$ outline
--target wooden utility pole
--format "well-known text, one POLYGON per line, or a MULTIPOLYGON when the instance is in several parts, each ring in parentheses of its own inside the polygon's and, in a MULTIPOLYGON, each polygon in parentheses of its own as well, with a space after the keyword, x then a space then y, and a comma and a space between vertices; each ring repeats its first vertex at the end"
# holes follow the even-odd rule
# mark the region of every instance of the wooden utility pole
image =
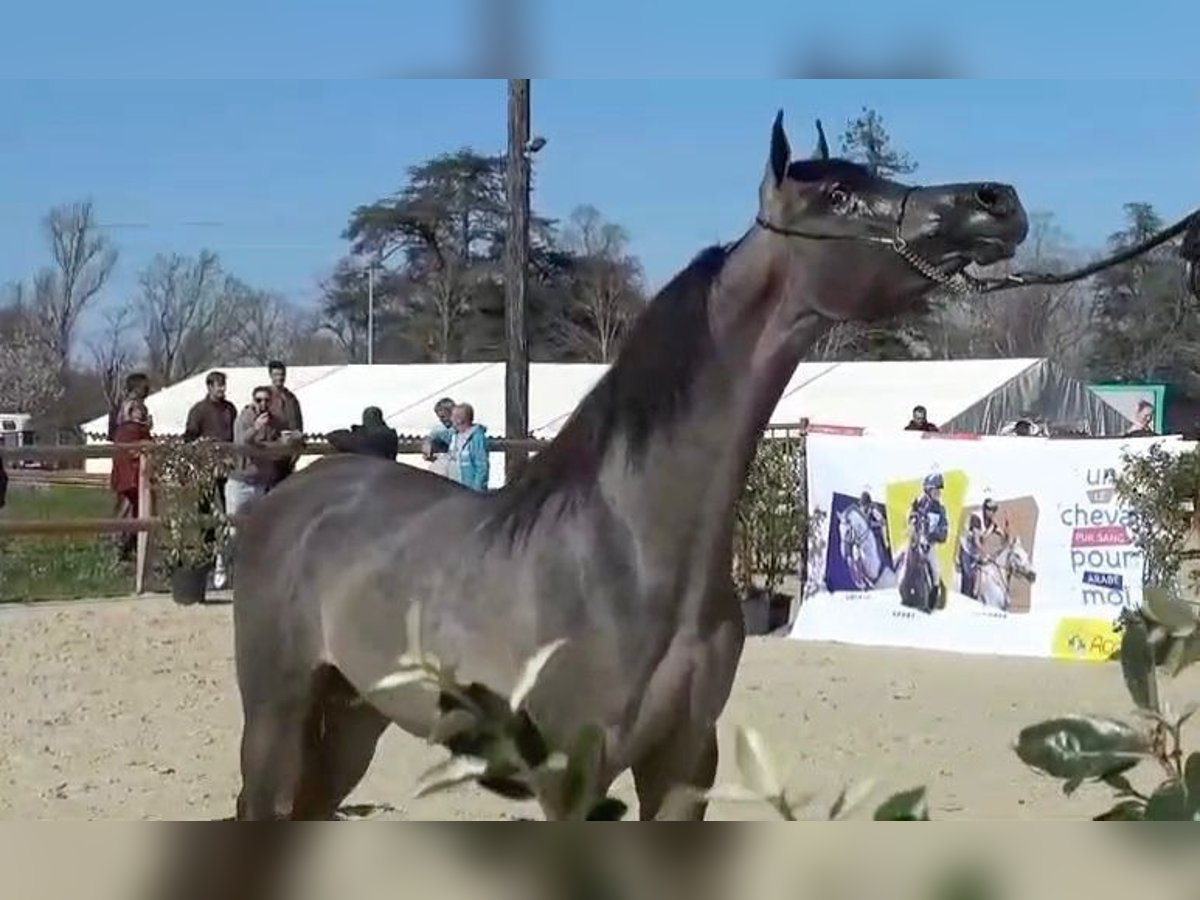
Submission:
MULTIPOLYGON (((505 437, 511 439, 526 438, 529 430, 529 370, 526 296, 529 250, 530 173, 530 81, 526 79, 508 79, 508 144, 506 186, 509 211, 505 251, 505 311, 507 355, 505 392, 506 404, 505 437)), ((504 464, 506 482, 514 479, 528 458, 524 451, 508 450, 504 464)))

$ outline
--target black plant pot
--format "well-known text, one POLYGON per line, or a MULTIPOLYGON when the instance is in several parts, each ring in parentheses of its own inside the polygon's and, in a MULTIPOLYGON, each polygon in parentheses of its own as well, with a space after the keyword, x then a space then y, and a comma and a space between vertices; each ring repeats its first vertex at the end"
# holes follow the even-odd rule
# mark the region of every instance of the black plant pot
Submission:
POLYGON ((210 565, 196 567, 192 566, 174 568, 171 573, 171 588, 172 598, 177 605, 193 605, 199 603, 203 603, 206 597, 207 583, 210 565))

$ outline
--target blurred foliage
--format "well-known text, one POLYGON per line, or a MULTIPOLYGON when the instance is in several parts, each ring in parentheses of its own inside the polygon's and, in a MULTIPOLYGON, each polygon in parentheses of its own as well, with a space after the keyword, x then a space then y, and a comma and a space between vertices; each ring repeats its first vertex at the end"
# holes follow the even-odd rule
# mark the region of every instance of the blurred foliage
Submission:
POLYGON ((174 437, 157 439, 145 452, 149 461, 156 511, 164 526, 154 537, 159 563, 169 569, 205 566, 226 539, 228 531, 221 504, 208 502, 216 495, 218 481, 229 472, 230 459, 214 442, 204 439, 189 442, 174 437))
POLYGON ((1194 450, 1172 454, 1156 444, 1144 455, 1125 455, 1124 467, 1114 483, 1117 495, 1130 511, 1135 542, 1145 555, 1147 579, 1140 608, 1123 610, 1118 625, 1122 635, 1119 657, 1125 687, 1137 713, 1135 722, 1106 716, 1068 715, 1030 725, 1018 734, 1015 753, 1029 766, 1062 782, 1063 793, 1070 796, 1085 782, 1100 782, 1111 788, 1115 804, 1094 818, 1105 821, 1156 820, 1200 820, 1200 751, 1187 752, 1183 740, 1184 727, 1199 707, 1192 703, 1178 709, 1162 696, 1160 672, 1172 678, 1200 659, 1200 609, 1195 578, 1183 569, 1185 544, 1194 517, 1193 505, 1200 487, 1200 455, 1194 450), (1130 779, 1136 773, 1156 772, 1159 778, 1138 788, 1130 779))
POLYGON ((805 442, 802 436, 766 437, 760 442, 735 512, 734 549, 734 581, 740 598, 744 600, 760 589, 769 595, 777 592, 785 576, 797 570, 801 550, 805 545, 808 522, 805 498, 805 442))

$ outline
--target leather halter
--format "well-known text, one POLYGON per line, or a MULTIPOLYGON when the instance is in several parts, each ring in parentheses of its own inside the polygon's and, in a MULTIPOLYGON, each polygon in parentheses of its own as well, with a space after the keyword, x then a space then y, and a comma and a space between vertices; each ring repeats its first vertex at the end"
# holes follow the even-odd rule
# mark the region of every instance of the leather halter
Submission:
POLYGON ((873 235, 840 235, 816 233, 775 225, 760 214, 756 216, 756 224, 768 231, 785 236, 814 240, 851 240, 878 244, 888 247, 904 259, 917 271, 928 279, 958 294, 982 294, 1009 289, 1039 285, 1057 285, 1075 282, 1135 258, 1182 234, 1193 224, 1200 226, 1200 210, 1192 212, 1174 224, 1161 230, 1135 246, 1119 252, 1099 261, 1066 273, 1016 273, 998 277, 978 278, 962 272, 947 274, 915 252, 900 233, 909 196, 915 188, 910 188, 902 197, 900 213, 896 220, 894 234, 889 237, 873 235))

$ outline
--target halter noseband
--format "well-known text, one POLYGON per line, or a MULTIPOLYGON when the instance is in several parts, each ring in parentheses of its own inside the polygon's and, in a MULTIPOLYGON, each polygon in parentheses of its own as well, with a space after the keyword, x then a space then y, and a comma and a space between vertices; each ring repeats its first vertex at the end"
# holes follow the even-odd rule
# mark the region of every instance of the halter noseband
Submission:
MULTIPOLYGON (((1097 262, 1063 274, 1041 273, 1016 273, 994 278, 981 279, 962 272, 948 275, 915 252, 900 234, 909 196, 915 188, 909 188, 903 196, 893 235, 889 237, 873 235, 840 235, 815 233, 775 225, 760 214, 756 216, 756 224, 768 231, 785 236, 814 240, 849 240, 880 244, 891 249, 924 277, 960 295, 983 294, 1001 290, 1040 285, 1059 285, 1075 282, 1137 257, 1184 233, 1193 224, 1200 226, 1200 210, 1191 213, 1136 245, 1097 262)), ((1190 280, 1200 283, 1200 261, 1188 260, 1190 280)))
POLYGON ((926 278, 960 295, 982 293, 996 289, 985 282, 963 273, 947 274, 915 252, 901 234, 902 227, 909 197, 915 188, 908 188, 902 197, 899 214, 896 218, 893 235, 889 237, 873 235, 840 235, 812 233, 775 225, 761 215, 756 216, 756 223, 765 230, 785 236, 816 240, 852 240, 878 244, 888 247, 907 262, 914 269, 926 278))

